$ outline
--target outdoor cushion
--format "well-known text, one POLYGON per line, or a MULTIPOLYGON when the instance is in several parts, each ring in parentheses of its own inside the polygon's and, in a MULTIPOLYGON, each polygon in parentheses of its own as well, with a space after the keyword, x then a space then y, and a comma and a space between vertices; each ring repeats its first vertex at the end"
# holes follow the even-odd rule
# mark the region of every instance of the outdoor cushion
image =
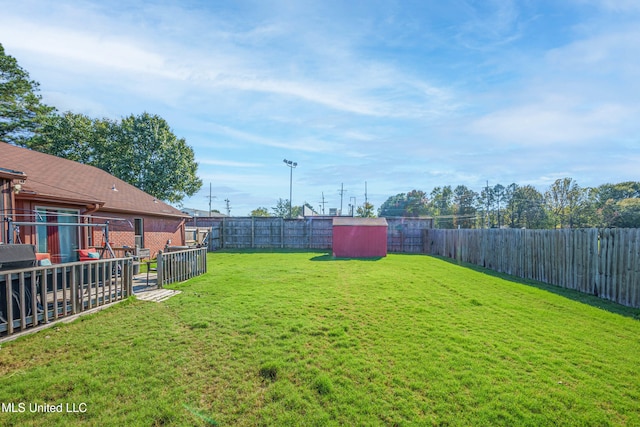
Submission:
POLYGON ((51 266, 52 264, 51 260, 47 258, 45 258, 38 261, 38 262, 40 266, 51 266))
POLYGON ((50 259, 50 254, 48 253, 38 253, 37 251, 36 255, 36 259, 39 261, 45 259, 50 259))
POLYGON ((100 258, 100 255, 95 248, 91 248, 89 249, 80 249, 78 250, 79 256, 80 261, 87 261, 100 258))

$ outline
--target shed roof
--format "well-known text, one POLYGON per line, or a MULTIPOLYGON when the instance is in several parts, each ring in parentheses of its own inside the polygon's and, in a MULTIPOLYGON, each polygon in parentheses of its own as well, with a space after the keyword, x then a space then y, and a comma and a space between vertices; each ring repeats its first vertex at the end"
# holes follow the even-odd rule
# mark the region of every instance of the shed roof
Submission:
POLYGON ((333 217, 333 226, 388 226, 387 222, 385 218, 372 218, 350 217, 333 217))
POLYGON ((50 155, 0 142, 0 168, 23 171, 26 175, 26 179, 17 198, 54 201, 73 204, 101 204, 101 211, 144 214, 177 217, 189 217, 179 210, 159 200, 139 189, 98 168, 50 155))

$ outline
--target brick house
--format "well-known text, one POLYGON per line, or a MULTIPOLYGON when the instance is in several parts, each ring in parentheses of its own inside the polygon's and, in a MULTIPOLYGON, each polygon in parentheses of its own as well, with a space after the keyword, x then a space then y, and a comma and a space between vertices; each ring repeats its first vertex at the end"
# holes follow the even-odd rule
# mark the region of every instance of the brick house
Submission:
POLYGON ((105 227, 96 224, 107 224, 109 241, 114 248, 149 248, 153 256, 167 245, 180 246, 185 245, 185 222, 190 216, 100 169, 65 159, 0 142, 0 214, 2 218, 0 229, 0 244, 10 242, 36 245, 37 251, 50 253, 53 262, 69 262, 78 260, 78 248, 103 247, 105 243, 105 227))

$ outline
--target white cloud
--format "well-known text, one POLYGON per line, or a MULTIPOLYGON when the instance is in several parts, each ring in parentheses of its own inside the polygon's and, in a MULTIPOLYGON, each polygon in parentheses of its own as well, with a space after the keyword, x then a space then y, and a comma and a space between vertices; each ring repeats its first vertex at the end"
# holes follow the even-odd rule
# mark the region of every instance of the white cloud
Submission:
MULTIPOLYGON (((590 35, 567 45, 552 50, 545 56, 545 62, 548 67, 561 72, 571 73, 578 78, 585 76, 601 76, 605 73, 610 73, 625 77, 638 78, 640 74, 640 31, 635 24, 630 27, 624 26, 613 29, 608 29, 607 33, 590 35)), ((614 80, 608 84, 617 84, 614 80)))
POLYGON ((288 138, 285 140, 276 140, 249 132, 243 131, 227 126, 209 123, 207 126, 213 132, 244 142, 263 146, 279 148, 289 150, 302 151, 314 153, 327 152, 336 148, 330 143, 310 138, 288 138))
POLYGON ((627 13, 640 11, 640 3, 636 0, 575 0, 579 3, 585 3, 592 4, 605 10, 615 12, 622 12, 627 13))
POLYGON ((578 105, 557 105, 551 103, 523 105, 490 113, 472 122, 470 130, 475 133, 517 146, 524 146, 528 145, 543 146, 560 143, 571 144, 583 144, 592 142, 608 136, 615 136, 619 125, 632 117, 633 111, 622 105, 600 105, 589 108, 578 105))
POLYGON ((471 2, 463 2, 464 6, 460 8, 463 23, 457 28, 456 40, 468 49, 486 51, 495 49, 510 43, 521 37, 521 33, 519 25, 519 11, 515 3, 511 0, 488 0, 475 4, 471 2))
POLYGON ((46 59, 49 68, 56 67, 61 73, 100 76, 100 80, 127 87, 145 96, 152 96, 169 103, 192 88, 215 94, 222 90, 259 93, 288 98, 303 103, 310 103, 338 111, 359 115, 378 117, 422 117, 438 114, 446 108, 447 96, 443 90, 418 79, 407 76, 402 72, 388 65, 357 57, 335 48, 327 49, 320 46, 331 44, 331 40, 316 40, 317 35, 307 42, 317 42, 318 46, 306 45, 296 46, 291 59, 278 46, 262 45, 262 37, 270 37, 283 31, 277 24, 259 25, 249 29, 231 33, 229 29, 213 31, 206 38, 214 47, 203 45, 201 41, 185 46, 184 41, 172 40, 158 30, 142 31, 126 20, 114 21, 114 17, 95 16, 93 9, 75 10, 76 20, 63 26, 41 21, 20 19, 1 20, 0 37, 12 39, 11 47, 46 59), (293 59, 311 70, 291 68, 293 59), (85 25, 84 13, 90 17, 85 20, 93 22, 97 29, 85 25), (139 82, 153 83, 156 90, 150 90, 139 82), (252 43, 260 46, 259 54, 251 48, 252 43), (313 57, 320 51, 322 57, 313 57))
POLYGON ((165 58, 140 46, 134 40, 116 36, 106 36, 85 31, 72 30, 40 23, 36 24, 21 20, 11 21, 10 27, 4 29, 3 35, 12 34, 12 47, 19 49, 23 49, 48 58, 55 58, 58 62, 87 64, 92 67, 113 69, 133 73, 140 73, 176 79, 185 79, 187 75, 174 68, 168 66, 165 58))

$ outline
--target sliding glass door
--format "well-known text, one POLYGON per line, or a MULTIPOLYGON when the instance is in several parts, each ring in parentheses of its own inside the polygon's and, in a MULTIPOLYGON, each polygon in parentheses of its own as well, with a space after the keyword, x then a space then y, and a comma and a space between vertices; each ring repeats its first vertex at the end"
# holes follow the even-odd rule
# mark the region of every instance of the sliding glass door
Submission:
POLYGON ((43 222, 42 226, 37 226, 37 251, 50 253, 51 259, 54 263, 60 263, 77 261, 78 257, 77 253, 79 238, 79 226, 70 224, 78 224, 78 211, 69 209, 40 208, 36 208, 37 214, 37 222, 43 222))

